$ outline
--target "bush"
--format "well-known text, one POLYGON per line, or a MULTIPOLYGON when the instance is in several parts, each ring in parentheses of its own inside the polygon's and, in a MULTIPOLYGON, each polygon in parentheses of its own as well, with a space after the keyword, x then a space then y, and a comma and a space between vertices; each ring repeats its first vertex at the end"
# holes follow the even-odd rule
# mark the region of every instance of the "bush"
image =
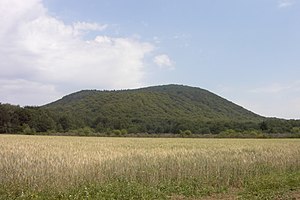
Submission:
POLYGON ((27 124, 23 124, 22 129, 24 134, 28 135, 32 135, 37 132, 35 130, 34 128, 29 128, 31 127, 27 124))
POLYGON ((94 133, 95 132, 94 129, 93 129, 89 127, 84 127, 83 129, 83 133, 86 135, 90 135, 94 133))
POLYGON ((242 137, 242 134, 238 132, 234 131, 236 130, 231 129, 227 129, 227 130, 221 132, 218 136, 218 137, 231 138, 242 137))
POLYGON ((300 133, 300 127, 293 127, 291 130, 292 133, 300 133))
POLYGON ((69 131, 72 132, 76 134, 77 135, 82 136, 86 136, 93 135, 95 133, 94 129, 93 129, 89 127, 83 127, 85 128, 81 128, 74 130, 69 131))
POLYGON ((113 129, 113 134, 117 136, 120 136, 121 135, 121 131, 117 129, 115 129, 114 131, 113 129))
POLYGON ((185 130, 185 131, 180 130, 180 134, 182 137, 191 136, 192 134, 193 133, 189 130, 185 130))
POLYGON ((122 129, 121 131, 121 135, 125 135, 129 133, 128 132, 126 129, 122 129))

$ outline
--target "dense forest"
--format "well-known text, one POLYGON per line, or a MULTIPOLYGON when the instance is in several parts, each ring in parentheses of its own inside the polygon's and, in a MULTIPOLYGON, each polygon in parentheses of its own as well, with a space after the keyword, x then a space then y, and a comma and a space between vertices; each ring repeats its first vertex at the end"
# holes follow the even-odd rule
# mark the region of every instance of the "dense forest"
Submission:
POLYGON ((108 91, 86 90, 68 95, 57 101, 41 107, 23 107, 7 104, 0 104, 0 133, 20 133, 25 134, 56 133, 69 133, 81 135, 95 135, 98 133, 120 135, 140 133, 157 134, 161 133, 182 134, 220 134, 226 135, 247 134, 261 134, 265 133, 272 134, 284 134, 288 133, 295 134, 300 134, 300 120, 288 120, 272 118, 268 118, 257 115, 223 98, 203 89, 178 85, 165 85, 132 90, 108 91))

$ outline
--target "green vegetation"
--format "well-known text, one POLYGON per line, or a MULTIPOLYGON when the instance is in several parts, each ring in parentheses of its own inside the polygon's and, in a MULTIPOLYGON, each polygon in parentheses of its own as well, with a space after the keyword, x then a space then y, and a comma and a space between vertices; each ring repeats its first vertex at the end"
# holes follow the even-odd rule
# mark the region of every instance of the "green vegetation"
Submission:
POLYGON ((220 134, 225 137, 264 137, 271 134, 283 134, 290 133, 290 136, 299 137, 300 133, 300 120, 287 120, 267 118, 262 117, 251 112, 208 91, 198 88, 176 85, 166 85, 133 90, 111 91, 105 91, 87 90, 68 95, 57 101, 41 107, 27 107, 23 108, 6 104, 0 104, 0 133, 46 134, 59 133, 80 135, 84 136, 91 135, 107 135, 128 136, 139 133, 157 134, 164 133, 169 133, 181 135, 185 137, 189 136, 209 134, 220 134))
POLYGON ((117 138, 30 136, 0 135, 0 199, 123 199, 198 199, 204 197, 233 197, 229 199, 292 199, 293 195, 300 193, 300 141, 296 139, 271 139, 267 140, 253 139, 226 139, 154 138, 117 138))

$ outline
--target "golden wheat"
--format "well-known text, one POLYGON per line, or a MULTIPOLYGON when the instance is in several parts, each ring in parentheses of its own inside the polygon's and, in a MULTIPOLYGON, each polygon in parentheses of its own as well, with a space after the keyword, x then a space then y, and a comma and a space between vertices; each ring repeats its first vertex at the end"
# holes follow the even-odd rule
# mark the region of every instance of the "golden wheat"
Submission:
POLYGON ((189 179, 194 179, 214 186, 223 185, 238 187, 242 184, 245 178, 267 174, 271 171, 283 172, 300 170, 300 140, 286 139, 270 139, 266 140, 252 139, 187 139, 179 138, 175 139, 158 138, 110 138, 76 137, 27 136, 26 136, 0 135, 0 184, 8 188, 16 187, 34 190, 42 190, 46 188, 61 190, 85 183, 106 183, 113 180, 122 179, 130 181, 137 181, 155 185, 161 182, 176 181, 183 181, 189 179))

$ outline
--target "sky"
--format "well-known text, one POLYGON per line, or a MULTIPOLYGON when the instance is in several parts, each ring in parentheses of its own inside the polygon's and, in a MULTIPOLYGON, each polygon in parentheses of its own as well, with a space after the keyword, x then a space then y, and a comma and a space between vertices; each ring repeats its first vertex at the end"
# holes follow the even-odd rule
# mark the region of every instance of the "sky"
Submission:
POLYGON ((300 0, 168 0, 63 0, 0 0, 0 102, 21 105, 44 105, 73 92, 85 89, 109 90, 114 89, 127 89, 166 84, 180 84, 203 88, 219 95, 258 114, 265 116, 300 120, 300 0))

